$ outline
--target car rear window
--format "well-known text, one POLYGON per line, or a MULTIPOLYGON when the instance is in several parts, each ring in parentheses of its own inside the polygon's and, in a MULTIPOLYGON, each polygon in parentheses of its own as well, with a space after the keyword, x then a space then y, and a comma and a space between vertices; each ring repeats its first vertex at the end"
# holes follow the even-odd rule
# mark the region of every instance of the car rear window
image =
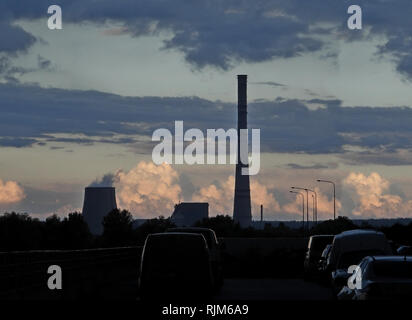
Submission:
POLYGON ((412 279, 412 262, 408 261, 375 261, 372 266, 373 273, 376 277, 391 278, 399 278, 412 279))
POLYGON ((180 232, 187 233, 202 234, 204 237, 206 241, 209 248, 211 248, 213 247, 213 243, 211 243, 215 240, 213 236, 212 232, 207 231, 203 230, 199 230, 180 228, 182 229, 176 228, 174 229, 170 229, 166 232, 180 232))
POLYGON ((171 267, 175 269, 186 268, 190 265, 195 265, 204 261, 206 250, 205 240, 199 236, 175 235, 166 236, 149 237, 145 247, 143 262, 153 268, 160 268, 171 267))
POLYGON ((187 249, 203 247, 205 246, 204 238, 199 235, 193 234, 171 233, 169 234, 164 234, 157 236, 149 236, 146 245, 151 248, 174 249, 178 250, 183 249, 187 249))
POLYGON ((310 249, 314 251, 322 251, 325 249, 326 245, 331 243, 333 239, 333 237, 320 237, 316 238, 312 238, 312 240, 310 245, 310 249))
POLYGON ((341 269, 345 269, 352 265, 358 265, 361 260, 366 256, 381 255, 383 254, 383 252, 379 250, 364 250, 360 251, 352 251, 344 253, 339 260, 338 264, 338 268, 341 269))

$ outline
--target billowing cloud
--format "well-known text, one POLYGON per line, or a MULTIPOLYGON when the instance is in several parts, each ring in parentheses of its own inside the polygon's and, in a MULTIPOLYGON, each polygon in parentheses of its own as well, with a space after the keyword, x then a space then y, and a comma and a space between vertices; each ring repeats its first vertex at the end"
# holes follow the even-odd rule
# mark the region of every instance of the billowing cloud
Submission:
POLYGON ((218 181, 208 186, 203 187, 199 190, 192 196, 192 200, 198 202, 209 202, 209 215, 224 214, 231 214, 233 210, 233 203, 234 181, 234 177, 230 176, 224 181, 218 181))
POLYGON ((118 181, 118 173, 107 173, 102 177, 97 179, 90 184, 89 187, 111 187, 114 185, 115 181, 118 181))
POLYGON ((8 181, 2 182, 4 181, 0 179, 0 205, 6 205, 15 203, 19 202, 25 198, 25 194, 23 189, 17 182, 13 181, 8 181))
POLYGON ((375 172, 372 173, 368 176, 361 173, 351 172, 344 181, 347 186, 353 188, 356 193, 357 199, 357 205, 352 212, 353 215, 364 218, 368 218, 372 217, 377 218, 384 218, 407 217, 412 216, 412 200, 403 200, 400 196, 387 193, 390 186, 390 182, 375 172))
POLYGON ((127 172, 119 171, 116 175, 115 183, 117 199, 120 207, 130 210, 135 217, 148 218, 157 217, 160 215, 169 216, 173 211, 174 205, 181 201, 181 188, 178 183, 178 174, 169 164, 156 165, 151 162, 140 161, 136 167, 127 172))
MULTIPOLYGON (((231 215, 233 211, 233 200, 235 180, 234 176, 229 176, 227 179, 221 182, 217 182, 208 186, 202 188, 194 194, 192 199, 193 201, 208 202, 210 205, 210 215, 212 216, 218 214, 227 214, 231 215)), ((272 193, 270 192, 268 187, 253 179, 250 183, 252 214, 257 217, 260 215, 260 205, 262 204, 267 212, 271 213, 278 212, 280 208, 279 204, 272 193)))

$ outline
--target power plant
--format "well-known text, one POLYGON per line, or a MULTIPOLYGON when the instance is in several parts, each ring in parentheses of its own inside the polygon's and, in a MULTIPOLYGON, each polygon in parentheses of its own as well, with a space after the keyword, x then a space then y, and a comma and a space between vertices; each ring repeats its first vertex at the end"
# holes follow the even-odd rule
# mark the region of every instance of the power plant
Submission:
POLYGON ((102 226, 103 219, 108 213, 117 208, 115 192, 115 187, 85 187, 85 193, 82 214, 92 234, 99 235, 103 233, 103 224, 102 226))
POLYGON ((252 221, 251 208, 250 186, 249 175, 242 175, 242 168, 248 168, 248 163, 245 164, 240 161, 240 129, 247 129, 247 75, 237 75, 238 83, 238 117, 237 136, 238 142, 237 159, 235 179, 234 205, 233 214, 234 221, 239 223, 241 227, 246 227, 250 226, 252 221))
POLYGON ((208 218, 209 214, 208 215, 209 203, 191 202, 183 202, 175 205, 174 211, 171 217, 171 221, 178 226, 193 226, 197 222, 203 219, 208 218))

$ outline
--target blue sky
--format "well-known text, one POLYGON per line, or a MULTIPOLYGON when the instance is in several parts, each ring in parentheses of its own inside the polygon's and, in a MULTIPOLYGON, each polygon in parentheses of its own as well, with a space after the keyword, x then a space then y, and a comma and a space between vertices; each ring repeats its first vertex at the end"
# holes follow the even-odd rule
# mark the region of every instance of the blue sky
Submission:
POLYGON ((212 213, 231 213, 233 167, 229 166, 173 166, 166 168, 152 167, 150 136, 156 128, 172 128, 175 120, 183 120, 186 128, 230 128, 236 126, 236 74, 248 74, 249 125, 261 129, 262 171, 252 179, 252 199, 256 216, 260 202, 264 204, 269 219, 299 219, 299 202, 287 192, 292 184, 318 188, 322 218, 329 218, 332 201, 329 187, 315 183, 316 178, 328 178, 337 181, 340 214, 355 217, 390 217, 409 216, 412 208, 411 168, 412 128, 411 89, 412 71, 411 2, 404 0, 382 1, 358 1, 363 11, 363 29, 351 31, 346 26, 348 1, 333 3, 325 1, 198 1, 59 1, 63 14, 63 30, 47 29, 47 1, 6 1, 0 3, 0 211, 13 210, 29 212, 41 217, 54 213, 62 215, 82 207, 83 187, 108 174, 118 191, 118 202, 139 218, 170 214, 175 201, 210 201, 212 213), (163 190, 174 190, 167 196, 163 190))

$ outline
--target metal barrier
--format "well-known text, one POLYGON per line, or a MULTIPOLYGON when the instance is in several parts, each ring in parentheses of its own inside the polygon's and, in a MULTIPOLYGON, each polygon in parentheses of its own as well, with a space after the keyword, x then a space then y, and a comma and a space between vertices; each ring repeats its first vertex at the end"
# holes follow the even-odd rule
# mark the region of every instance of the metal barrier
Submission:
POLYGON ((125 281, 137 281, 139 264, 142 247, 122 247, 120 248, 94 249, 80 250, 55 250, 0 253, 0 299, 19 299, 66 298, 82 296, 99 297, 112 293, 104 289, 114 288, 125 281), (62 268, 63 290, 49 290, 46 283, 49 276, 46 271, 50 265, 58 265, 62 268))

